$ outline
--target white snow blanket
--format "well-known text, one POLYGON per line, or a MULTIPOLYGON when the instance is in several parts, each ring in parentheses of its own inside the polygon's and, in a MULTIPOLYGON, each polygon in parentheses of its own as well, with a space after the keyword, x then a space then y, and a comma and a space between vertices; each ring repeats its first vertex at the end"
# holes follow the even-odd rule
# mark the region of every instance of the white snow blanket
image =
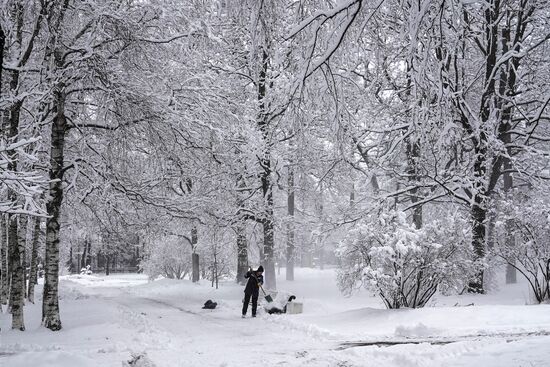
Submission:
POLYGON ((293 283, 278 278, 278 288, 296 296, 307 305, 302 315, 267 315, 260 306, 259 317, 241 319, 240 314, 244 288, 231 282, 223 283, 218 291, 205 282, 200 284, 166 279, 149 282, 146 275, 126 274, 64 276, 61 281, 61 306, 63 329, 56 333, 40 327, 40 299, 25 308, 26 332, 9 330, 11 317, 5 312, 0 315, 0 366, 13 367, 100 367, 140 366, 173 367, 215 366, 234 367, 246 365, 263 366, 357 366, 398 367, 480 366, 489 367, 550 366, 550 305, 528 305, 529 293, 526 285, 501 286, 500 290, 487 295, 437 296, 426 309, 385 310, 378 298, 362 291, 352 298, 342 298, 335 284, 334 270, 296 269, 296 279, 293 283), (201 308, 207 298, 219 302, 216 310, 205 310, 201 308))

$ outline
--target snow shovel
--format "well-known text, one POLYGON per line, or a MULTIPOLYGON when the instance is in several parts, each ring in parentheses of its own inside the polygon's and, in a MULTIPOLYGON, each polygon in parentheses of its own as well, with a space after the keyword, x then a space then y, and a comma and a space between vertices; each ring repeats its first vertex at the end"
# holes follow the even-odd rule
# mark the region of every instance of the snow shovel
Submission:
POLYGON ((272 303, 273 301, 273 297, 272 299, 271 295, 268 295, 263 288, 261 284, 258 283, 259 287, 261 288, 263 293, 264 293, 264 297, 265 299, 268 303, 272 303))

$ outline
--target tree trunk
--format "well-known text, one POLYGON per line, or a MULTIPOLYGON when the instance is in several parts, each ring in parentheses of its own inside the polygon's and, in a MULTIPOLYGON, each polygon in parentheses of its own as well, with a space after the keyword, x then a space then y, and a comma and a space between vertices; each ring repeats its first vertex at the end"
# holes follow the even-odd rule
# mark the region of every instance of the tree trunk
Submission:
MULTIPOLYGON (((412 142, 411 139, 408 139, 407 144, 407 150, 408 176, 409 180, 412 185, 417 186, 419 182, 418 169, 418 161, 420 158, 420 146, 418 142, 412 142)), ((413 208, 413 222, 416 228, 418 229, 422 228, 422 224, 423 220, 422 215, 422 205, 418 205, 413 208)), ((418 192, 418 188, 416 187, 410 191, 411 199, 411 203, 414 204, 419 201, 418 192)))
POLYGON ((263 244, 263 258, 265 273, 266 287, 273 290, 276 290, 276 281, 274 251, 274 234, 273 215, 274 211, 273 196, 273 189, 271 179, 272 169, 271 162, 269 118, 267 114, 265 97, 266 99, 267 85, 266 80, 267 76, 269 57, 266 48, 261 45, 261 62, 257 86, 258 84, 257 96, 259 108, 257 119, 258 125, 262 133, 263 141, 263 151, 260 160, 260 178, 264 203, 263 215, 261 219, 263 230, 264 239, 263 244))
POLYGON ((239 221, 236 226, 237 244, 237 272, 236 281, 241 284, 245 284, 246 280, 244 277, 247 271, 248 267, 248 249, 246 236, 245 229, 245 225, 244 221, 239 221))
POLYGON ((275 271, 274 250, 274 229, 272 217, 272 212, 268 211, 268 216, 271 216, 263 222, 264 240, 263 246, 264 250, 264 256, 265 280, 266 288, 272 290, 276 290, 276 275, 275 271))
MULTIPOLYGON (((64 148, 67 125, 65 114, 65 104, 66 96, 63 84, 56 86, 54 93, 55 113, 51 131, 50 176, 49 193, 46 206, 49 216, 46 225, 45 283, 44 284, 42 318, 43 325, 53 331, 60 330, 62 327, 59 311, 58 289, 59 275, 59 267, 60 217, 63 198, 63 180, 64 148)), ((56 64, 61 63, 60 55, 56 54, 56 64)))
POLYGON ((41 225, 41 221, 40 217, 35 217, 32 245, 31 254, 30 270, 29 274, 28 293, 27 291, 29 301, 34 304, 34 287, 37 282, 38 256, 38 251, 40 235, 41 230, 40 225, 41 225))
POLYGON ((1 24, 0 25, 0 99, 2 99, 2 90, 3 92, 2 85, 2 74, 3 68, 4 54, 4 50, 6 38, 5 37, 5 33, 1 24))
POLYGON ((24 270, 22 265, 21 252, 19 247, 18 234, 18 230, 17 215, 9 215, 8 241, 9 245, 10 261, 9 261, 11 272, 10 303, 12 318, 12 329, 25 330, 23 313, 24 301, 23 288, 24 270))
POLYGON ((92 267, 92 243, 91 239, 88 238, 86 241, 87 247, 86 266, 88 266, 92 267))
MULTIPOLYGON (((510 146, 512 139, 510 131, 512 128, 511 122, 512 116, 512 105, 504 99, 503 103, 508 105, 502 109, 502 120, 499 126, 499 139, 504 143, 506 150, 506 155, 502 156, 503 178, 503 187, 505 200, 511 200, 511 195, 510 191, 513 187, 512 165, 511 160, 512 151, 510 146)), ((516 72, 519 67, 519 58, 516 58, 511 61, 507 61, 501 70, 499 88, 499 94, 501 98, 512 95, 516 92, 516 72)), ((507 23, 502 31, 501 44, 503 54, 508 53, 511 42, 511 29, 513 22, 509 13, 507 23)), ((505 223, 505 242, 506 248, 510 249, 515 246, 515 238, 513 232, 513 219, 507 219, 505 223)), ((515 261, 507 265, 506 270, 506 284, 515 284, 517 280, 515 261)), ((523 36, 522 27, 516 27, 517 33, 515 37, 516 41, 521 43, 523 36)), ((519 53, 521 45, 513 45, 515 50, 519 53)))
POLYGON ((200 278, 200 268, 199 255, 195 252, 196 250, 197 245, 198 241, 198 232, 196 226, 193 226, 191 233, 192 258, 192 282, 198 282, 200 278))
POLYGON ((83 243, 83 248, 82 255, 79 260, 79 265, 78 263, 79 269, 77 270, 81 271, 81 270, 86 268, 87 249, 88 249, 87 243, 85 239, 83 243))
POLYGON ((263 161, 264 169, 261 174, 262 187, 264 196, 265 211, 264 212, 265 217, 263 218, 262 223, 264 239, 263 244, 263 259, 265 271, 266 286, 268 289, 275 290, 276 288, 275 259, 274 261, 274 235, 273 212, 273 198, 272 185, 270 177, 271 171, 269 157, 263 161))
MULTIPOLYGON (((8 267, 11 281, 9 303, 12 316, 12 329, 18 329, 22 331, 25 329, 23 316, 24 296, 23 288, 24 276, 24 272, 18 238, 18 217, 9 213, 8 218, 8 251, 9 255, 8 267)), ((10 117, 9 140, 14 141, 19 137, 19 128, 20 114, 23 102, 20 98, 10 107, 10 117)), ((15 5, 15 15, 17 26, 14 48, 14 50, 20 51, 21 47, 23 20, 23 10, 20 3, 15 5)), ((14 70, 10 82, 10 90, 15 94, 19 87, 19 80, 20 74, 19 70, 14 70)), ((15 172, 17 168, 18 157, 16 151, 9 151, 8 156, 12 159, 8 164, 8 170, 15 172)), ((8 195, 9 200, 14 204, 18 199, 17 194, 9 188, 8 195)))
MULTIPOLYGON (((7 258, 8 280, 8 310, 11 310, 13 302, 12 285, 13 287, 13 278, 15 269, 15 265, 13 262, 13 255, 14 247, 18 246, 14 243, 16 236, 15 234, 15 238, 11 233, 11 229, 12 215, 7 214, 7 236, 6 240, 7 242, 7 258)), ((18 231, 15 229, 15 233, 18 231)))
POLYGON ((266 151, 262 162, 263 169, 261 173, 262 190, 263 194, 265 207, 264 212, 264 218, 262 219, 263 235, 263 260, 265 271, 266 287, 272 290, 276 290, 276 279, 274 253, 274 236, 273 213, 273 189, 271 181, 271 163, 269 153, 270 152, 266 151))
POLYGON ((321 181, 319 185, 319 196, 316 209, 317 211, 317 216, 319 219, 319 223, 317 226, 317 233, 316 238, 313 245, 312 252, 312 260, 311 265, 313 268, 318 267, 322 270, 324 266, 323 262, 325 242, 326 238, 323 234, 324 229, 323 225, 324 221, 324 213, 325 215, 324 206, 324 186, 321 181))
MULTIPOLYGON (((474 250, 474 260, 479 261, 483 261, 485 254, 485 222, 487 215, 487 211, 483 202, 483 198, 480 194, 474 197, 475 202, 471 209, 472 229, 472 246, 474 250)), ((483 278, 483 270, 479 270, 477 277, 469 282, 469 291, 475 293, 484 293, 483 278)))
POLYGON ((70 274, 74 274, 75 273, 74 258, 73 251, 73 247, 71 244, 69 254, 69 259, 66 265, 70 274))
MULTIPOLYGON (((481 124, 476 138, 474 151, 475 155, 474 170, 474 185, 473 204, 471 208, 472 230, 472 246, 474 250, 474 260, 484 261, 486 236, 485 230, 487 214, 487 201, 491 193, 486 185, 487 177, 487 167, 489 162, 488 151, 488 136, 486 130, 490 124, 490 120, 493 116, 496 88, 496 80, 494 71, 497 66, 498 36, 498 20, 500 16, 500 0, 491 0, 485 11, 485 39, 487 47, 485 67, 484 89, 481 97, 480 112, 481 124)), ((469 291, 477 293, 484 293, 483 278, 483 270, 479 271, 478 277, 470 282, 469 291)), ((488 174, 495 175, 494 167, 490 167, 494 170, 488 174)))
POLYGON ((26 244, 28 217, 25 215, 19 215, 18 232, 17 230, 18 250, 20 255, 22 270, 21 276, 22 278, 21 282, 22 284, 22 295, 23 299, 26 298, 26 253, 26 248, 27 244, 26 244))
MULTIPOLYGON (((235 227, 237 239, 237 270, 236 281, 241 284, 245 284, 246 280, 244 277, 249 267, 248 254, 248 244, 246 234, 246 219, 239 217, 235 227)), ((237 200, 236 204, 239 211, 244 209, 245 203, 240 190, 237 194, 237 200)), ((243 190, 246 188, 246 184, 242 175, 239 175, 237 179, 237 187, 243 190)))
POLYGON ((287 204, 288 212, 287 235, 286 258, 286 280, 293 281, 294 279, 294 259, 295 237, 295 226, 294 219, 295 211, 295 200, 294 177, 294 169, 291 161, 288 167, 288 191, 287 204))
MULTIPOLYGON (((512 169, 510 160, 507 156, 503 161, 504 177, 504 184, 503 186, 505 194, 506 199, 510 199, 510 191, 513 185, 513 181, 511 173, 509 171, 512 169)), ((513 229, 514 226, 513 219, 506 219, 505 224, 505 244, 507 249, 512 249, 515 245, 515 235, 513 229)), ((515 260, 510 260, 513 262, 506 265, 506 274, 505 276, 506 284, 513 284, 517 283, 517 276, 515 264, 515 260)))
POLYGON ((198 282, 200 279, 200 270, 199 266, 200 262, 199 254, 195 253, 193 253, 192 256, 192 282, 198 282))
POLYGON ((1 274, 0 291, 0 304, 6 305, 8 301, 9 275, 7 257, 8 255, 8 250, 7 232, 6 217, 0 214, 0 265, 2 270, 1 274))
POLYGON ((106 276, 110 275, 110 256, 106 255, 103 257, 105 258, 105 262, 106 276))
POLYGON ((212 278, 212 286, 213 288, 215 283, 216 289, 218 289, 218 268, 217 257, 217 251, 215 250, 213 255, 214 257, 213 269, 211 270, 213 271, 212 278))

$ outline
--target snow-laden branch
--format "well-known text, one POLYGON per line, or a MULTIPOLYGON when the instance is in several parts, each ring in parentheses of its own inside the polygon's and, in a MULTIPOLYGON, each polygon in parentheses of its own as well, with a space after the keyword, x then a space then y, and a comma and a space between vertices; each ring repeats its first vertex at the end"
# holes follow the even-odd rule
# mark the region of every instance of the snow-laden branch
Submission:
POLYGON ((308 59, 301 78, 302 83, 317 70, 323 65, 327 63, 332 56, 338 49, 342 43, 349 29, 354 22, 361 9, 363 0, 353 0, 345 2, 331 10, 320 11, 301 22, 298 26, 294 28, 286 38, 286 40, 293 38, 299 33, 314 23, 317 23, 314 33, 315 35, 312 42, 308 46, 310 49, 308 59), (335 37, 331 37, 331 41, 326 50, 319 56, 314 59, 315 50, 317 46, 320 30, 327 22, 336 18, 341 14, 345 14, 341 23, 338 27, 339 31, 335 33, 335 37))
POLYGON ((306 28, 315 21, 320 20, 325 21, 333 18, 342 12, 348 10, 354 6, 358 3, 360 7, 363 0, 349 0, 341 4, 333 9, 327 10, 322 10, 315 13, 309 17, 304 20, 294 28, 290 30, 289 35, 284 40, 288 40, 294 37, 299 33, 306 28))
POLYGON ((170 43, 179 39, 195 36, 207 36, 200 32, 196 31, 192 31, 192 32, 177 34, 170 37, 164 38, 138 38, 135 40, 148 43, 159 44, 165 44, 170 43))

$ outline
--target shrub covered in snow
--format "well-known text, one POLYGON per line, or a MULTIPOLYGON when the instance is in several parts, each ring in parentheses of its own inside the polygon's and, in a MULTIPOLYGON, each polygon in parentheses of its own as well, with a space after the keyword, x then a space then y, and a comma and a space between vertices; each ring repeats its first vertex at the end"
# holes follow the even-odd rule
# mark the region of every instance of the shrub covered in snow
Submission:
POLYGON ((367 217, 350 232, 337 249, 337 253, 341 260, 341 267, 338 273, 339 288, 345 293, 350 294, 354 289, 365 287, 377 293, 388 308, 410 307, 415 308, 424 306, 438 289, 462 288, 475 271, 475 267, 471 260, 468 240, 458 222, 451 219, 442 218, 427 224, 420 230, 407 222, 405 213, 391 210, 387 210, 379 214, 367 217))
POLYGON ((508 201, 502 211, 504 220, 497 222, 496 229, 498 236, 493 253, 512 266, 527 279, 534 295, 535 299, 538 303, 550 301, 550 200, 547 193, 534 192, 531 198, 519 195, 508 201), (513 241, 506 241, 507 231, 506 226, 513 237, 513 241))
POLYGON ((191 246, 184 240, 175 236, 159 236, 155 241, 151 241, 146 248, 146 252, 143 260, 141 261, 140 266, 147 275, 153 279, 160 275, 172 279, 182 279, 190 273, 191 269, 191 246))

